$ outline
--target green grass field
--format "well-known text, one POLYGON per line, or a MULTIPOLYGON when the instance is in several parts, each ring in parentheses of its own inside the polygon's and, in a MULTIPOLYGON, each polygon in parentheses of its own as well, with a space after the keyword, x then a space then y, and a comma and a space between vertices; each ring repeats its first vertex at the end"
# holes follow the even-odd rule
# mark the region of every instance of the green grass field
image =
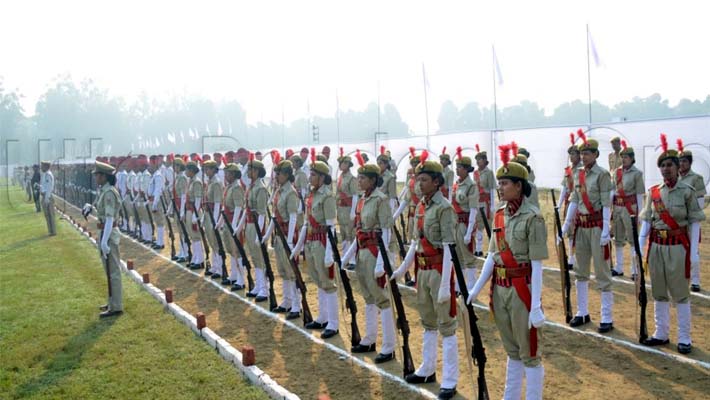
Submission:
POLYGON ((100 321, 98 306, 106 302, 106 279, 95 248, 65 222, 57 222, 58 236, 48 238, 43 215, 34 212, 34 205, 25 202, 24 193, 17 187, 10 189, 9 200, 3 186, 0 192, 0 399, 221 399, 225 398, 260 399, 268 397, 240 376, 234 367, 221 359, 215 351, 169 314, 149 295, 124 276, 123 284, 125 313, 117 318, 100 321))

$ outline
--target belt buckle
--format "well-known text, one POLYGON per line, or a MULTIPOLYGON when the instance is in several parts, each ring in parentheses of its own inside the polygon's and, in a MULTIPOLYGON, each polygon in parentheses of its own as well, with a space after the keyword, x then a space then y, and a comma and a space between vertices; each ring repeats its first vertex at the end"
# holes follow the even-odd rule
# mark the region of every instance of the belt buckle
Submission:
POLYGON ((505 279, 507 279, 506 268, 503 268, 497 267, 497 274, 500 278, 505 279))
POLYGON ((668 231, 664 230, 660 230, 659 232, 659 236, 664 240, 668 238, 668 231))
POLYGON ((588 222, 587 221, 587 216, 585 215, 581 215, 580 217, 580 221, 584 223, 588 222))
POLYGON ((425 261, 425 257, 421 256, 417 256, 417 261, 420 266, 422 266, 426 265, 425 261))
POLYGON ((307 234, 310 235, 311 235, 313 230, 312 229, 310 226, 307 228, 307 234))

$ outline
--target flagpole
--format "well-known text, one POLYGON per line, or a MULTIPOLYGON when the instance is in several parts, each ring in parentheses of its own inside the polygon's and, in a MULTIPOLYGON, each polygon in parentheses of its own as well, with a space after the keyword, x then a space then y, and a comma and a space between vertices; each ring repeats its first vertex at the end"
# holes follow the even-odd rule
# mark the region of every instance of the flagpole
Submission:
POLYGON ((495 49, 492 44, 492 50, 493 84, 493 92, 494 102, 493 106, 494 116, 494 130, 496 131, 498 130, 497 119, 497 100, 496 85, 497 87, 496 78, 496 58, 495 49))
POLYGON ((337 138, 337 144, 339 148, 340 146, 341 139, 340 132, 340 123, 339 116, 340 118, 339 107, 339 99, 338 92, 337 88, 335 92, 336 102, 336 118, 337 138))
POLYGON ((282 133, 281 137, 282 151, 285 155, 285 114, 284 105, 282 102, 282 133))
POLYGON ((427 87, 427 82, 424 63, 422 63, 423 80, 424 90, 425 109, 426 125, 426 148, 429 149, 430 147, 430 136, 429 138, 430 133, 429 120, 428 110, 427 87))
POLYGON ((586 31, 587 37, 586 35, 587 58, 587 65, 588 87, 588 113, 589 123, 590 129, 592 124, 592 108, 591 85, 591 76, 590 59, 589 36, 589 27, 587 23, 586 27, 586 31))

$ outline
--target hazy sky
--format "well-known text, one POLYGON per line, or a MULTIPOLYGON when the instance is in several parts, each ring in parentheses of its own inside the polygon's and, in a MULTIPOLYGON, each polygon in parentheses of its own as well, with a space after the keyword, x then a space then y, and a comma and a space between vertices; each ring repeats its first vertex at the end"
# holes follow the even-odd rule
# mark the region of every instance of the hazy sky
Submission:
POLYGON ((0 76, 4 76, 6 86, 20 89, 25 95, 25 110, 34 113, 34 103, 54 76, 69 72, 75 79, 90 78, 131 102, 140 91, 162 98, 181 93, 201 95, 216 100, 234 97, 246 108, 249 122, 281 120, 283 106, 287 122, 306 115, 307 98, 313 115, 334 115, 337 88, 342 109, 363 109, 369 101, 376 101, 379 80, 382 103, 394 103, 415 132, 425 132, 422 63, 426 64, 429 90, 429 116, 433 132, 442 100, 451 99, 460 106, 469 100, 491 105, 493 88, 491 46, 495 42, 504 82, 498 89, 498 106, 512 105, 525 98, 537 101, 549 112, 562 101, 587 98, 586 37, 584 24, 588 23, 604 66, 592 69, 592 98, 608 104, 658 92, 675 104, 682 97, 697 99, 710 94, 710 2, 706 1, 392 1, 170 1, 2 1, 0 8, 0 76))

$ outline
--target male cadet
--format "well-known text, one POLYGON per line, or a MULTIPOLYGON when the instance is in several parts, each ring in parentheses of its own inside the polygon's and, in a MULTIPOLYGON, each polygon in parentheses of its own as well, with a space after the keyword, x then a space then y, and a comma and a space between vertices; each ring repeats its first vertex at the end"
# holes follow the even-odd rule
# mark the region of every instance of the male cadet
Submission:
POLYGON ((224 168, 223 156, 220 152, 216 152, 213 154, 213 158, 216 164, 216 168, 218 179, 219 177, 220 182, 224 182, 224 172, 223 168, 224 168))
POLYGON ((50 162, 46 161, 42 161, 41 164, 42 175, 41 176, 39 192, 41 197, 41 202, 48 228, 49 236, 55 236, 56 233, 53 196, 54 184, 54 178, 52 173, 50 170, 50 162))
MULTIPOLYGON (((495 199, 493 194, 496 189, 496 180, 494 174, 488 167, 489 162, 487 159, 487 155, 486 151, 481 151, 479 145, 476 144, 476 153, 475 157, 477 168, 474 172, 474 179, 479 191, 479 205, 485 210, 485 216, 490 224, 492 214, 495 210, 495 199)), ((479 257, 483 256, 484 231, 483 216, 479 213, 477 217, 476 245, 474 255, 479 257)))
MULTIPOLYGON (((126 171, 126 166, 129 160, 122 158, 118 158, 118 166, 119 170, 116 174, 116 186, 120 196, 119 200, 121 204, 125 204, 126 193, 127 187, 127 180, 128 174, 126 171)), ((126 214, 123 217, 122 225, 120 226, 120 230, 124 232, 128 232, 128 228, 130 215, 128 215, 127 211, 123 213, 123 210, 128 210, 128 208, 123 206, 119 205, 120 214, 121 213, 126 214)))
POLYGON ((597 332, 604 333, 613 330, 613 300, 611 273, 607 263, 608 253, 608 246, 610 242, 611 194, 613 188, 609 173, 598 165, 596 161, 599 155, 598 142, 593 139, 588 139, 580 128, 578 135, 582 141, 579 147, 583 165, 579 170, 575 183, 575 187, 562 229, 562 237, 568 232, 573 223, 575 231, 574 237, 576 262, 574 269, 576 275, 577 305, 577 314, 569 323, 573 328, 591 322, 588 310, 588 285, 590 264, 593 260, 597 283, 601 292, 601 321, 597 332))
MULTIPOLYGON (((302 161, 303 167, 302 165, 302 170, 306 176, 307 177, 311 176, 310 175, 310 166, 308 162, 307 162, 309 158, 309 149, 306 147, 302 147, 302 148, 299 153, 299 155, 302 161)), ((309 187, 308 192, 310 192, 310 188, 309 187)))
POLYGON ((621 165, 622 161, 620 153, 621 150, 620 137, 616 136, 610 140, 613 150, 613 152, 609 153, 608 157, 609 163, 609 171, 614 171, 621 165))
POLYGON ((148 165, 148 159, 144 154, 138 157, 140 161, 138 165, 137 182, 138 195, 134 204, 137 210, 141 223, 141 236, 139 241, 145 244, 151 243, 152 235, 148 212, 146 208, 148 187, 150 183, 150 174, 147 169, 148 165))
MULTIPOLYGON (((612 178, 615 188, 613 199, 614 204, 612 217, 614 244, 616 259, 615 268, 611 271, 613 276, 623 276, 623 250, 625 243, 629 243, 632 254, 634 250, 631 215, 638 215, 643 205, 643 195, 645 191, 643 173, 635 167, 635 158, 634 149, 627 146, 626 141, 621 140, 622 149, 620 153, 622 164, 613 173, 612 178)), ((636 279, 637 269, 637 257, 631 256, 632 279, 636 279)))
MULTIPOLYGON (((531 166, 527 163, 525 165, 529 172, 528 182, 530 183, 534 183, 535 177, 534 170, 530 167, 531 166)), ((526 157, 525 161, 529 163, 530 154, 528 150, 525 148, 521 147, 518 149, 518 153, 526 157)))
MULTIPOLYGON (((693 156, 691 151, 685 149, 682 140, 678 138, 679 164, 679 181, 687 184, 694 188, 700 209, 704 209, 705 203, 706 188, 704 178, 692 170, 693 156)), ((691 263, 691 290, 698 293, 701 289, 700 284, 700 261, 691 263)))
POLYGON ((152 214, 152 218, 157 229, 156 240, 151 247, 154 249, 159 250, 164 248, 164 239, 165 217, 161 203, 161 197, 164 191, 165 181, 160 168, 162 163, 160 161, 159 157, 151 157, 150 171, 152 172, 149 182, 147 192, 148 205, 152 214))
POLYGON ((440 162, 443 168, 443 174, 445 181, 444 185, 440 188, 444 197, 451 201, 451 190, 454 183, 454 172, 451 166, 451 160, 450 156, 446 152, 446 146, 444 146, 441 153, 439 157, 440 162))
POLYGON ((37 214, 41 211, 40 200, 40 187, 41 179, 40 168, 36 163, 33 167, 33 174, 31 180, 32 196, 30 197, 34 200, 37 214))
POLYGON ((238 163, 241 175, 241 181, 244 187, 249 187, 251 183, 251 180, 247 172, 248 166, 247 162, 249 161, 249 151, 242 147, 237 150, 236 157, 237 163, 238 163))

